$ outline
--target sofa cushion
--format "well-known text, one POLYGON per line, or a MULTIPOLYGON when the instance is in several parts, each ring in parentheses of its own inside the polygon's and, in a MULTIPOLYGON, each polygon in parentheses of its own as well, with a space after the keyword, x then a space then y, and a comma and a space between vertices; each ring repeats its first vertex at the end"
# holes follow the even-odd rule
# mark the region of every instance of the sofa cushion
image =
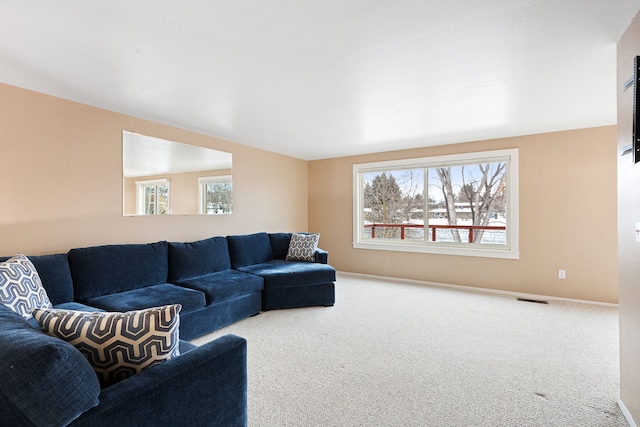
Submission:
POLYGON ((100 385, 96 375, 88 362, 76 348, 60 339, 48 336, 30 326, 25 320, 1 304, 0 306, 0 424, 10 426, 26 425, 47 426, 59 426, 66 425, 81 414, 99 403, 100 385))
POLYGON ((291 236, 289 247, 285 259, 289 261, 301 261, 314 262, 315 258, 315 252, 317 248, 320 235, 312 233, 296 233, 291 236))
POLYGON ((183 355, 188 352, 198 348, 200 346, 191 343, 191 342, 180 339, 179 344, 179 351, 181 355, 183 355))
POLYGON ((227 241, 225 237, 213 237, 211 238, 189 243, 168 242, 168 248, 169 264, 168 281, 174 283, 179 280, 191 278, 230 269, 231 265, 227 241))
MULTIPOLYGON (((92 307, 79 303, 71 301, 73 302, 69 302, 58 304, 54 304, 53 308, 66 310, 85 311, 90 312, 101 311, 105 311, 98 308, 92 307)), ((38 325, 37 321, 32 317, 26 321, 35 329, 40 330, 39 323, 38 325)))
POLYGON ((66 253, 60 254, 33 256, 29 257, 39 273, 43 285, 46 290, 50 300, 53 305, 73 301, 73 283, 66 253))
POLYGON ((68 253, 68 259, 74 286, 75 299, 81 301, 104 295, 136 289, 167 282, 168 268, 168 242, 157 242, 149 244, 137 244, 111 245, 72 249, 68 253))
POLYGON ((270 233, 268 234, 270 241, 273 255, 274 259, 285 259, 288 251, 289 246, 292 233, 287 233, 281 232, 279 233, 270 233))
POLYGON ((265 263, 251 265, 239 268, 240 271, 249 273, 261 276, 264 280, 264 285, 265 289, 305 286, 334 282, 336 277, 334 268, 326 264, 305 262, 278 260, 274 260, 269 262, 265 263))
POLYGON ((273 260, 273 254, 270 241, 267 233, 254 233, 256 234, 245 235, 227 236, 227 238, 232 268, 236 269, 244 266, 266 262, 273 260))
POLYGON ((38 272, 30 260, 24 254, 19 254, 5 261, 0 263, 0 302, 8 307, 18 314, 27 319, 31 318, 31 311, 35 308, 48 308, 52 307, 46 291, 42 285, 38 272))
POLYGON ((150 368, 179 355, 179 342, 180 304, 174 304, 150 309, 122 313, 88 312, 51 309, 36 309, 33 313, 43 332, 66 341, 76 347, 89 362, 97 374, 101 384, 107 386, 134 375, 142 370, 150 368))
POLYGON ((206 301, 205 296, 202 292, 171 284, 166 283, 129 291, 116 293, 88 299, 85 301, 88 305, 108 311, 124 312, 134 310, 139 310, 147 308, 160 306, 177 303, 182 305, 182 313, 187 313, 206 306, 206 301))
POLYGON ((65 310, 84 311, 88 312, 101 311, 105 311, 99 308, 90 306, 81 303, 70 301, 72 302, 68 302, 59 304, 54 304, 53 308, 65 310))
MULTIPOLYGON (((46 291, 50 301, 54 306, 61 303, 73 301, 73 285, 66 252, 62 254, 44 255, 32 256, 28 255, 29 259, 33 264, 40 277, 42 284, 46 291)), ((5 261, 11 257, 0 257, 0 262, 5 261)))
POLYGON ((200 291, 205 294, 207 304, 216 303, 231 298, 252 293, 261 291, 264 287, 262 278, 258 276, 234 270, 227 270, 176 282, 177 285, 200 291))

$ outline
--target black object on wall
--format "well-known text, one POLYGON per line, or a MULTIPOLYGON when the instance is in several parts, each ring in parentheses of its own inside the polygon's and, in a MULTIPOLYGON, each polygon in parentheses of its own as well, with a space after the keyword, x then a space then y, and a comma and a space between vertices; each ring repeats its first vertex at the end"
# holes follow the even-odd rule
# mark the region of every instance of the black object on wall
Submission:
POLYGON ((634 60, 634 80, 633 103, 633 120, 632 127, 633 125, 632 135, 633 159, 634 163, 640 162, 640 123, 638 122, 639 116, 637 109, 639 104, 638 101, 638 97, 640 94, 638 90, 638 80, 640 77, 640 56, 636 56, 634 60))

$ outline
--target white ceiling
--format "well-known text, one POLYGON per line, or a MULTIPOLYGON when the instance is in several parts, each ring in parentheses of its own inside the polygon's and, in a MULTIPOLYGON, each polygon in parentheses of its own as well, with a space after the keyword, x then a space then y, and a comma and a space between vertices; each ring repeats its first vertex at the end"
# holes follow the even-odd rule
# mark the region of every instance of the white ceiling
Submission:
POLYGON ((19 0, 0 0, 0 82, 196 131, 307 160, 561 130, 616 124, 616 42, 640 8, 640 0, 257 0, 19 0))

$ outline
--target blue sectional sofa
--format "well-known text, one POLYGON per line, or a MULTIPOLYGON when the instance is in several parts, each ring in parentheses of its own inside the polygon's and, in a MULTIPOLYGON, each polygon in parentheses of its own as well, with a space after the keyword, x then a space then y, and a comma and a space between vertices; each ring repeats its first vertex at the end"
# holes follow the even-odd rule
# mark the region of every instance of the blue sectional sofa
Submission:
POLYGON ((334 304, 335 270, 329 265, 327 252, 316 248, 312 262, 286 260, 291 233, 256 233, 226 237, 218 236, 194 242, 157 242, 146 244, 109 245, 70 249, 69 253, 28 257, 36 269, 53 307, 67 310, 122 312, 180 303, 180 356, 102 389, 95 382, 95 373, 89 374, 73 346, 39 331, 34 319, 27 321, 0 303, 0 419, 16 426, 51 425, 68 425, 89 426, 190 425, 246 426, 246 342, 242 338, 226 335, 198 348, 186 341, 213 331, 264 310, 334 304), (70 384, 60 379, 72 370, 77 375, 68 375, 70 384), (31 387, 21 388, 20 383, 28 383, 31 387))
MULTIPOLYGON (((188 243, 163 241, 146 244, 107 245, 71 249, 68 253, 29 257, 38 272, 49 297, 55 308, 91 311, 98 310, 122 312, 177 303, 182 304, 180 334, 181 339, 190 340, 261 312, 274 309, 314 306, 332 306, 335 301, 335 269, 328 264, 328 253, 320 249, 315 250, 315 262, 285 261, 291 233, 256 233, 223 237, 219 236, 188 243)), ((1 262, 10 257, 0 257, 1 262)))

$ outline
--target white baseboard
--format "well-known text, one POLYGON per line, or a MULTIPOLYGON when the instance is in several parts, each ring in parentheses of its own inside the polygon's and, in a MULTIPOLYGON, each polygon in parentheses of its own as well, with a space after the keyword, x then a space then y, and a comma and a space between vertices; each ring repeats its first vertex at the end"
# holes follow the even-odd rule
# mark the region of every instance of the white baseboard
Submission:
POLYGON ((469 291, 492 293, 497 294, 513 296, 517 298, 521 298, 539 300, 545 300, 562 301, 585 304, 613 307, 618 307, 618 304, 576 299, 565 298, 515 292, 468 286, 443 283, 410 279, 373 275, 358 273, 344 272, 340 271, 337 273, 344 275, 348 275, 367 278, 389 280, 400 282, 447 288, 469 291))
POLYGON ((618 399, 617 403, 621 411, 630 427, 638 427, 631 416, 631 415, 622 401, 622 400, 618 399))

